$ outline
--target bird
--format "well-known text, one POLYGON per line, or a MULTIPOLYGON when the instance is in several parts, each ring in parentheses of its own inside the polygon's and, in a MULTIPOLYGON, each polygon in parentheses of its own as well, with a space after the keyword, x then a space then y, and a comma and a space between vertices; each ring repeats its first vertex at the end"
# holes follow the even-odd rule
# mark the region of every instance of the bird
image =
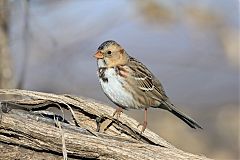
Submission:
POLYGON ((162 109, 166 110, 170 112, 179 118, 187 124, 194 129, 203 129, 197 122, 188 116, 173 105, 167 96, 163 87, 161 83, 147 67, 142 63, 136 59, 130 56, 120 44, 113 40, 107 40, 100 45, 97 50, 94 56, 97 61, 97 69, 98 76, 102 89, 107 97, 114 103, 117 107, 113 114, 113 118, 116 114, 118 120, 124 109, 144 109, 144 121, 137 126, 142 125, 141 133, 143 133, 147 126, 147 112, 149 107, 162 109))

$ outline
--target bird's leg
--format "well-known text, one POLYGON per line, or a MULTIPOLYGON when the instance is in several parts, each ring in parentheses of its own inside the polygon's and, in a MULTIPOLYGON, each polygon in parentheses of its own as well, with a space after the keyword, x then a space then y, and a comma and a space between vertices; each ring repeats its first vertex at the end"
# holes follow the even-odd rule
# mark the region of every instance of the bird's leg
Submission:
POLYGON ((117 121, 119 119, 120 115, 123 111, 124 110, 120 107, 116 107, 118 108, 114 111, 113 116, 113 118, 116 114, 117 121))
POLYGON ((147 108, 145 108, 144 113, 144 122, 138 125, 137 127, 139 127, 141 124, 142 126, 141 134, 144 132, 147 126, 147 108))

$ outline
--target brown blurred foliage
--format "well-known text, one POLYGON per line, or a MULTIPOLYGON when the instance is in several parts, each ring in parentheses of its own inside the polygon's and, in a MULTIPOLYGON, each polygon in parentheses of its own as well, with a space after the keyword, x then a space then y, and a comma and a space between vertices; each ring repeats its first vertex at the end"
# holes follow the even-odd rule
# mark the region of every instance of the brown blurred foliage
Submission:
POLYGON ((239 36, 239 30, 238 30, 228 25, 224 18, 224 17, 219 16, 219 14, 208 8, 208 9, 197 6, 194 6, 190 5, 192 6, 187 6, 185 9, 186 16, 189 22, 196 27, 202 29, 210 29, 215 32, 219 39, 223 49, 224 49, 225 53, 225 55, 228 59, 231 65, 238 67, 239 65, 239 49, 240 43, 238 34, 239 36))
POLYGON ((141 16, 145 21, 151 25, 155 24, 156 25, 173 25, 179 22, 182 17, 178 15, 184 14, 186 22, 198 29, 209 30, 213 31, 217 34, 223 49, 225 50, 225 55, 229 60, 230 64, 236 67, 240 66, 239 65, 239 52, 240 40, 238 35, 240 34, 239 31, 228 25, 229 24, 225 21, 225 17, 223 17, 210 8, 205 8, 200 6, 193 3, 189 3, 188 5, 179 3, 176 8, 172 8, 157 0, 151 0, 147 1, 141 0, 136 2, 137 10, 141 16))
POLYGON ((0 3, 0 88, 12 88, 13 86, 13 81, 12 64, 9 47, 8 38, 8 0, 1 0, 0 3))
POLYGON ((163 25, 167 24, 171 24, 176 20, 176 16, 171 10, 171 9, 164 5, 160 3, 159 3, 155 0, 147 0, 149 1, 139 0, 141 1, 136 1, 136 5, 137 9, 142 17, 148 22, 146 23, 150 23, 150 24, 154 23, 163 25))

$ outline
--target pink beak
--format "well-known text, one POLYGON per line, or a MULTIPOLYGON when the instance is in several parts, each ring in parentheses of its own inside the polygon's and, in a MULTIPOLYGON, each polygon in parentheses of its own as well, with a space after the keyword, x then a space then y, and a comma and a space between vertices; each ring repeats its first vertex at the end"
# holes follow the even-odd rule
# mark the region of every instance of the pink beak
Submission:
POLYGON ((102 59, 104 57, 102 52, 99 51, 98 50, 94 56, 96 59, 102 59))

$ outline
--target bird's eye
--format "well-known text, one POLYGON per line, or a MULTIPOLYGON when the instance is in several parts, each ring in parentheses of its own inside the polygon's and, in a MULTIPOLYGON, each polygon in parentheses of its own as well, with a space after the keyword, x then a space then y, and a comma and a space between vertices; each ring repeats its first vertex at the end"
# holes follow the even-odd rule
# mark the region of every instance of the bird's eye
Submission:
POLYGON ((108 51, 107 54, 110 55, 113 53, 110 51, 108 51))

